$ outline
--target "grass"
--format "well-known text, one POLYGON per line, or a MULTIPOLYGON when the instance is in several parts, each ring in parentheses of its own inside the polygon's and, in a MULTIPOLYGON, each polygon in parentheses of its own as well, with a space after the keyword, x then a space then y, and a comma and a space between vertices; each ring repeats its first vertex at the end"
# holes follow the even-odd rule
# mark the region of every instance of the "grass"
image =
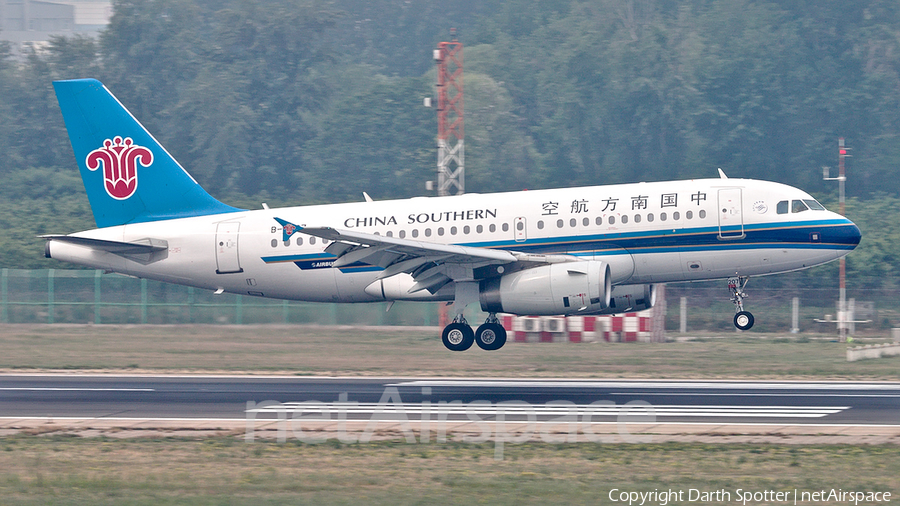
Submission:
POLYGON ((498 352, 484 352, 476 348, 462 353, 449 352, 441 345, 437 331, 307 326, 242 326, 0 325, 0 371, 13 372, 48 371, 89 371, 139 373, 237 373, 303 375, 515 377, 652 378, 725 378, 846 380, 900 380, 900 357, 846 362, 846 344, 806 335, 774 334, 712 335, 686 342, 654 343, 510 343, 498 352))
POLYGON ((717 445, 673 443, 653 445, 541 444, 508 445, 502 462, 493 459, 493 446, 455 443, 419 445, 390 442, 359 444, 244 443, 226 436, 200 440, 178 439, 117 439, 17 436, 0 439, 0 501, 5 505, 70 504, 114 505, 313 504, 608 504, 611 489, 626 491, 683 490, 685 505, 689 489, 731 492, 731 502, 702 502, 706 504, 734 504, 737 490, 814 491, 834 489, 900 492, 900 446, 866 446, 717 445))

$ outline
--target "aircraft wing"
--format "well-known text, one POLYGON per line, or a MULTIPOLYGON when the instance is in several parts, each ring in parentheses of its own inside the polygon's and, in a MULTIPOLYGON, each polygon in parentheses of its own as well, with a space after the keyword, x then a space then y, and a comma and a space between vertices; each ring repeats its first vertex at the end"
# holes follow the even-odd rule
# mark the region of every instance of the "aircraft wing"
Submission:
POLYGON ((333 242, 325 250, 336 257, 332 267, 339 268, 359 264, 378 266, 384 269, 376 278, 381 279, 402 273, 410 274, 417 282, 408 292, 427 290, 433 293, 451 281, 465 281, 479 279, 479 269, 510 264, 543 264, 574 260, 574 258, 562 255, 546 256, 468 246, 442 244, 398 238, 327 227, 302 227, 278 218, 274 218, 283 226, 285 242, 297 231, 333 242))

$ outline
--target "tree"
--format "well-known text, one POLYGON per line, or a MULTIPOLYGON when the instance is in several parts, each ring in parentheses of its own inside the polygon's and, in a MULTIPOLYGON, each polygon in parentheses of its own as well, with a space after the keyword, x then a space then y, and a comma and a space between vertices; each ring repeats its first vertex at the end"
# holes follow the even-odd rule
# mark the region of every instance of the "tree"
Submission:
POLYGON ((379 199, 422 195, 426 179, 432 178, 435 162, 435 143, 436 121, 432 111, 422 106, 421 98, 429 93, 429 85, 421 78, 394 78, 381 81, 353 96, 346 97, 332 108, 323 120, 320 132, 309 148, 317 154, 313 174, 303 178, 304 187, 301 191, 315 199, 327 196, 328 201, 350 201, 359 200, 363 191, 379 199))

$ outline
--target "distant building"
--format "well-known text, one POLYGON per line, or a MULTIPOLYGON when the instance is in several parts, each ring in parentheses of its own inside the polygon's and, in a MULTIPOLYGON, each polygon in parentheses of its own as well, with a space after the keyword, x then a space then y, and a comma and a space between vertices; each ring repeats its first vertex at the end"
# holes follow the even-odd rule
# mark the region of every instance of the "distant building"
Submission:
POLYGON ((107 25, 112 14, 112 0, 0 0, 0 40, 12 41, 14 53, 29 44, 39 48, 48 42, 50 35, 72 35, 79 34, 95 36, 107 25))

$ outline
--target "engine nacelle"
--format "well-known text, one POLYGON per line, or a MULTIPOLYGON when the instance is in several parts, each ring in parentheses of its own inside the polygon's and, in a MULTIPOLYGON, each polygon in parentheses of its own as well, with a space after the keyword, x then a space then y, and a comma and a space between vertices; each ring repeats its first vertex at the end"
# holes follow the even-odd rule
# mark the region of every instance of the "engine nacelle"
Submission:
POLYGON ((488 312, 500 312, 524 315, 566 315, 590 313, 605 309, 610 305, 611 281, 609 265, 599 261, 579 261, 550 264, 514 272, 499 277, 482 280, 480 286, 480 298, 482 310, 488 312))
POLYGON ((589 314, 616 314, 637 312, 649 309, 655 305, 656 293, 655 285, 649 284, 644 285, 620 285, 613 287, 610 299, 609 307, 589 314))

